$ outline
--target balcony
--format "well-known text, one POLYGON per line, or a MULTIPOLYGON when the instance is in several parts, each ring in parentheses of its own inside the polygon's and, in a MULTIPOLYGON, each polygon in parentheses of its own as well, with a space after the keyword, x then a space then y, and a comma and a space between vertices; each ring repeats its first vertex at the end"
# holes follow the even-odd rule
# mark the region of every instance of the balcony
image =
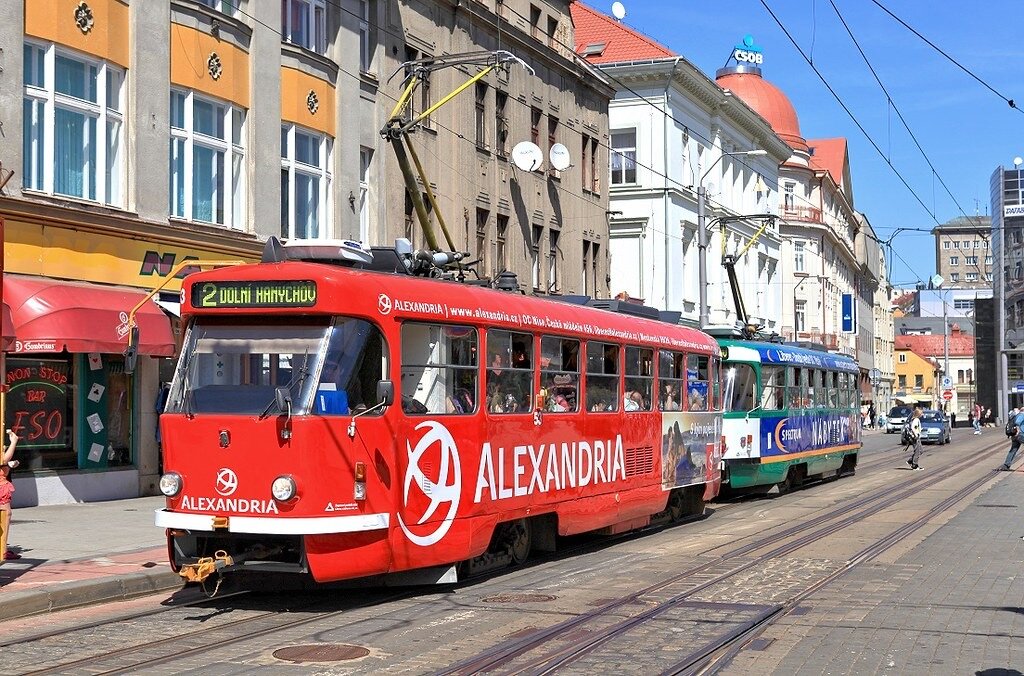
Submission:
POLYGON ((786 219, 819 223, 823 222, 822 219, 821 210, 813 207, 797 206, 787 206, 783 208, 783 217, 786 219))
POLYGON ((789 328, 783 328, 782 333, 785 341, 807 341, 821 344, 830 350, 838 350, 839 346, 839 335, 834 333, 827 333, 816 331, 794 331, 789 328))

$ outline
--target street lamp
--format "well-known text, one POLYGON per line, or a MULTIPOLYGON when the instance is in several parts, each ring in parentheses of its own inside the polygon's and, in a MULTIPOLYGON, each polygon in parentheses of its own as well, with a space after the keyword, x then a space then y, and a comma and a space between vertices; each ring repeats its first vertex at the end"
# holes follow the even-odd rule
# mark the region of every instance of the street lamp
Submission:
POLYGON ((709 243, 706 225, 706 191, 703 181, 715 166, 726 156, 762 156, 767 155, 767 151, 763 149, 756 149, 746 151, 722 152, 701 176, 697 183, 697 208, 698 254, 699 320, 700 328, 706 328, 709 323, 709 310, 707 296, 707 248, 709 243))

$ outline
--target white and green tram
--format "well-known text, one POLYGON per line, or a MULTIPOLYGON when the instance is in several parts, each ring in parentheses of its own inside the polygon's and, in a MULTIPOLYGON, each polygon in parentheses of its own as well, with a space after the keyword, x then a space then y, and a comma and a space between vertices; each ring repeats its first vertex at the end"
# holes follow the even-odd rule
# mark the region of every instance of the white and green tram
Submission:
POLYGON ((779 343, 726 339, 718 339, 722 350, 723 401, 723 483, 736 490, 778 487, 783 491, 796 487, 808 479, 834 477, 853 472, 861 446, 860 401, 857 364, 851 357, 779 343))

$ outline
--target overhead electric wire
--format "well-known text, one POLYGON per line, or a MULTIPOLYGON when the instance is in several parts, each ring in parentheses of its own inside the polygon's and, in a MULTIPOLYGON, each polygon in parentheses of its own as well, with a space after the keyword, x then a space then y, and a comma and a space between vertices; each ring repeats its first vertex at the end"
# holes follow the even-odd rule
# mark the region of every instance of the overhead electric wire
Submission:
POLYGON ((1016 104, 1014 100, 1006 96, 997 90, 987 82, 939 47, 917 30, 891 11, 878 0, 871 0, 874 4, 941 55, 954 65, 1002 100, 1007 103, 1009 107, 1018 111, 1024 113, 1016 104))

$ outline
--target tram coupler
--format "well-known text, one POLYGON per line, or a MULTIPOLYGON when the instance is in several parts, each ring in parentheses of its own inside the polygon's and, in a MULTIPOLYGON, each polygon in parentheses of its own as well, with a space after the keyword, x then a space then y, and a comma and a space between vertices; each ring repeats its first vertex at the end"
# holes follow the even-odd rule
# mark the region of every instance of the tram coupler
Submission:
POLYGON ((248 560, 266 558, 282 552, 284 547, 276 547, 269 549, 258 547, 233 557, 224 550, 217 550, 213 557, 200 557, 197 562, 183 565, 178 574, 188 582, 204 582, 209 576, 226 568, 239 565, 248 560))

